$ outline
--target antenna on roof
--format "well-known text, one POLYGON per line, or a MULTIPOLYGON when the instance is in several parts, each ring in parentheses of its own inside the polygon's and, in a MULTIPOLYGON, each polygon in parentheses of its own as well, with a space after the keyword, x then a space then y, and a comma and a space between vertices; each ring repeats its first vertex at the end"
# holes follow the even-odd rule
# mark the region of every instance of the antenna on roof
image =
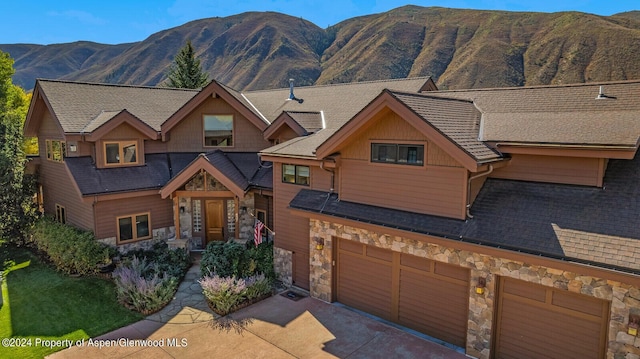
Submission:
POLYGON ((290 92, 288 100, 294 100, 301 104, 302 103, 305 101, 302 99, 296 98, 294 94, 294 79, 292 78, 289 79, 290 87, 290 92))
POLYGON ((600 85, 602 86, 599 86, 599 93, 595 99, 614 99, 617 97, 611 96, 609 96, 604 93, 604 86, 600 85))

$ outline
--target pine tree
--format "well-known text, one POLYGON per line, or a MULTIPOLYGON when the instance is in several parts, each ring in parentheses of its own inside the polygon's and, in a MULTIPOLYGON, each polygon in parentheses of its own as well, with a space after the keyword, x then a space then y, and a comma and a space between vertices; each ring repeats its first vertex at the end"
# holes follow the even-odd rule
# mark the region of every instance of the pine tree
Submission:
POLYGON ((167 85, 170 87, 195 89, 199 88, 206 84, 208 79, 208 74, 204 73, 201 67, 200 60, 195 57, 194 50, 190 40, 187 43, 176 56, 168 74, 167 85))

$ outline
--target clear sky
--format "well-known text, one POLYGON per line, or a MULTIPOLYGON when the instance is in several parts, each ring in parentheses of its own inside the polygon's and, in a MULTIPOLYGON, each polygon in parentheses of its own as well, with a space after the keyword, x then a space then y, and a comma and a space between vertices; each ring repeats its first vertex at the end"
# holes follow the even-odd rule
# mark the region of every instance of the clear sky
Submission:
POLYGON ((63 43, 84 40, 109 44, 115 44, 140 41, 156 32, 181 25, 192 20, 216 16, 223 17, 249 11, 275 11, 306 19, 323 28, 352 17, 383 12, 408 4, 457 8, 492 10, 552 12, 565 11, 578 11, 601 15, 611 15, 616 13, 640 9, 640 3, 636 0, 512 0, 461 0, 439 1, 415 0, 400 1, 386 0, 180 0, 112 0, 106 1, 84 0, 31 0, 23 1, 5 0, 0 8, 0 44, 26 43, 41 44, 63 43))

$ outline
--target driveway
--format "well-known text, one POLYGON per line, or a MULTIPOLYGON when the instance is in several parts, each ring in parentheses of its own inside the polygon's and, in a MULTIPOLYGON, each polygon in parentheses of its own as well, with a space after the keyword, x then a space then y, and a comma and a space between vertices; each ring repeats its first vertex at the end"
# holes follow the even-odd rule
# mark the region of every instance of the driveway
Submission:
POLYGON ((295 301, 282 295, 276 295, 221 319, 213 319, 209 321, 184 323, 180 318, 199 314, 197 309, 186 307, 172 320, 166 323, 146 319, 89 341, 85 341, 84 347, 75 346, 49 356, 54 359, 67 358, 85 359, 90 358, 200 358, 204 357, 237 358, 401 358, 457 359, 467 358, 465 355, 344 308, 307 297, 295 301))

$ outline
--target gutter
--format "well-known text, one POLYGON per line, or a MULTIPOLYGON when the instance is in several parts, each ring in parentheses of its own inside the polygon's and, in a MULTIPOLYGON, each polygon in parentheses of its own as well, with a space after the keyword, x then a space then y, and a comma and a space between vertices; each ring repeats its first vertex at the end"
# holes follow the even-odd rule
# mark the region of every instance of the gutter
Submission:
POLYGON ((472 180, 491 174, 493 172, 494 168, 492 164, 489 164, 489 169, 485 172, 472 176, 468 179, 467 188, 467 197, 466 212, 466 216, 470 219, 474 219, 473 214, 472 216, 470 212, 471 204, 471 200, 470 196, 471 184, 472 180))

